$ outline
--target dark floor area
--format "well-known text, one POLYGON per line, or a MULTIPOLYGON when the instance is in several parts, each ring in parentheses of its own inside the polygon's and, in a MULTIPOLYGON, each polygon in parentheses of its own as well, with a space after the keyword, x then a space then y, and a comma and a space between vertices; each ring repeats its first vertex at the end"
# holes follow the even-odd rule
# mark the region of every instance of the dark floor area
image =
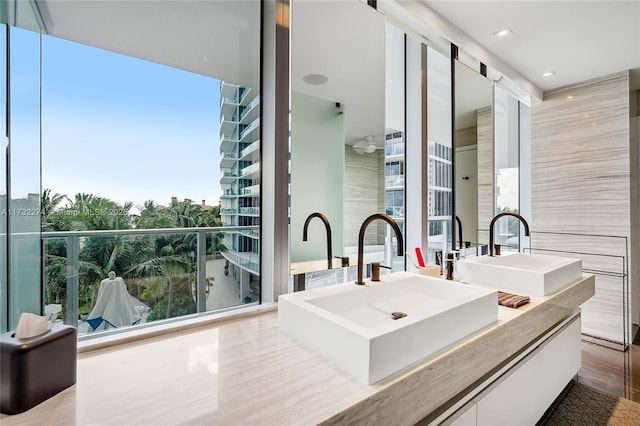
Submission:
POLYGON ((640 403, 640 345, 633 344, 624 352, 593 343, 583 342, 582 353, 582 367, 579 371, 577 381, 605 393, 635 401, 640 403))
MULTIPOLYGON (((574 380, 566 387, 562 393, 553 403, 536 426, 577 425, 583 426, 592 425, 607 425, 613 417, 615 418, 619 400, 619 397, 600 392, 591 387, 578 382, 574 380)), ((640 417, 636 420, 640 421, 640 417)))

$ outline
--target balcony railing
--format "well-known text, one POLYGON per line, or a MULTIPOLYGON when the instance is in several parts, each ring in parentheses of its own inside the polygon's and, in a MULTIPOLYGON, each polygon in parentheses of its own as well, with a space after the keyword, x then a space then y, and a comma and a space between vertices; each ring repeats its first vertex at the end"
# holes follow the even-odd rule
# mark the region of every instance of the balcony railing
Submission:
POLYGON ((385 155, 387 156, 391 156, 404 155, 405 151, 405 148, 403 143, 398 143, 400 144, 389 144, 385 146, 385 155))
POLYGON ((221 126, 224 122, 237 123, 240 121, 238 115, 238 114, 233 113, 235 114, 221 114, 220 124, 221 126))
POLYGON ((260 142, 259 140, 250 144, 250 145, 243 149, 241 153, 241 157, 244 157, 260 148, 260 142))
POLYGON ((240 139, 244 138, 244 136, 253 130, 259 127, 260 125, 260 120, 259 118, 255 120, 245 128, 244 128, 240 134, 240 139))
POLYGON ((106 326, 108 332, 145 326, 152 322, 205 313, 257 301, 256 289, 237 282, 234 268, 240 267, 259 275, 259 256, 251 252, 246 258, 243 253, 226 254, 230 249, 219 243, 230 233, 240 232, 250 235, 259 231, 257 225, 231 227, 187 228, 42 232, 43 249, 43 278, 45 293, 45 305, 61 306, 62 322, 77 327, 81 339, 104 334, 93 330, 87 320, 100 295, 98 286, 111 270, 124 280, 134 310, 139 314, 140 320, 136 326, 106 326), (239 260, 227 262, 225 258, 239 260))
POLYGON ((400 187, 404 186, 404 175, 398 175, 396 176, 385 176, 385 186, 388 187, 400 187))
POLYGON ((243 235, 254 238, 259 238, 260 234, 259 230, 253 229, 247 229, 245 230, 239 231, 240 234, 243 235))
POLYGON ((259 271, 259 255, 252 253, 244 253, 232 251, 227 251, 221 254, 231 262, 244 268, 251 271, 259 271))
POLYGON ((243 177, 249 174, 257 172, 260 170, 260 163, 255 163, 251 165, 246 167, 241 170, 241 176, 243 176, 243 177))
POLYGON ((240 194, 243 195, 259 195, 260 193, 260 185, 252 185, 254 186, 245 187, 240 190, 240 194))
POLYGON ((240 115, 240 121, 242 121, 250 111, 254 109, 260 102, 260 97, 258 96, 248 104, 240 115))
POLYGON ((258 207, 241 207, 239 208, 239 212, 240 214, 249 215, 259 215, 260 213, 260 208, 258 207))
POLYGON ((222 157, 224 159, 229 159, 233 160, 237 159, 237 157, 235 153, 231 152, 225 152, 222 157))
POLYGON ((238 173, 232 170, 226 170, 222 169, 223 177, 238 177, 238 173))
POLYGON ((404 217, 404 207, 385 207, 385 211, 387 215, 389 215, 393 217, 404 217))
POLYGON ((225 133, 226 132, 221 133, 220 137, 221 139, 220 140, 221 142, 225 141, 234 142, 238 142, 240 138, 237 131, 233 131, 235 132, 225 133))

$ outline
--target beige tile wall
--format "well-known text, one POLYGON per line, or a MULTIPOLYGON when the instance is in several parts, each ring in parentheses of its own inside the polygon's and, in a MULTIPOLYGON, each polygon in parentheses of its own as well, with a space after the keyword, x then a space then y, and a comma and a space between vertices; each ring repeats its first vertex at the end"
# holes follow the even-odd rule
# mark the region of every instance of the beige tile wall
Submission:
MULTIPOLYGON (((617 236, 631 238, 632 214, 640 214, 633 202, 630 189, 632 182, 631 166, 638 167, 631 161, 632 150, 630 146, 630 72, 625 71, 544 93, 544 101, 532 104, 532 231, 543 231, 617 236)), ((623 295, 622 280, 603 276, 596 276, 596 296, 583 306, 583 332, 616 341, 623 340, 623 295)), ((533 235, 532 248, 538 247, 570 252, 584 252, 611 256, 589 256, 584 265, 610 271, 623 271, 621 258, 627 251, 624 238, 533 235)), ((629 241, 630 272, 638 271, 638 253, 631 252, 631 242, 629 241)), ((636 311, 633 320, 638 323, 636 311)))
MULTIPOLYGON (((495 181, 494 177, 495 173, 493 146, 494 146, 493 117, 492 109, 490 106, 477 110, 477 137, 478 175, 478 230, 488 230, 490 222, 495 215, 495 197, 494 193, 495 181)), ((488 232, 478 232, 478 242, 488 244, 488 232)))

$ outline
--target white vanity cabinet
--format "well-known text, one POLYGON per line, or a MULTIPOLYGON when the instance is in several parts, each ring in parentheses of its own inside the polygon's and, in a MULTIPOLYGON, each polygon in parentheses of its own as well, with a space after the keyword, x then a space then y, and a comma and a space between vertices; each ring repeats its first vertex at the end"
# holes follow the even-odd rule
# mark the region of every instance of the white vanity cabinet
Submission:
POLYGON ((455 413, 444 421, 442 424, 444 426, 475 426, 477 423, 477 404, 474 402, 469 402, 455 413))
POLYGON ((580 319, 579 314, 552 334, 544 337, 532 345, 529 353, 505 371, 499 373, 483 385, 471 399, 458 410, 439 424, 448 425, 475 425, 479 426, 518 425, 534 425, 564 388, 577 373, 581 365, 581 344, 580 319))
POLYGON ((543 401, 543 378, 542 374, 544 366, 543 351, 535 351, 483 392, 475 399, 477 408, 476 424, 490 426, 534 425, 547 408, 543 401))

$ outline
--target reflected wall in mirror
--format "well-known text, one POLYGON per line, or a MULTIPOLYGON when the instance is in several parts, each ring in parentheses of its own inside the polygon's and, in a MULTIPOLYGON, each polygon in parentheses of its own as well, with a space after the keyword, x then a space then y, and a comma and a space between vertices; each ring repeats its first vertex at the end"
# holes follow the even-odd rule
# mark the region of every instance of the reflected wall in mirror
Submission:
POLYGON ((456 234, 457 245, 468 241, 472 245, 488 243, 488 231, 491 220, 494 216, 494 147, 493 138, 494 134, 493 123, 493 86, 490 80, 459 61, 455 61, 455 109, 454 113, 455 137, 455 212, 462 225, 462 243, 456 234))
MULTIPOLYGON (((352 266, 356 263, 358 233, 363 220, 374 213, 387 213, 400 223, 404 214, 403 206, 404 180, 403 129, 385 124, 385 73, 385 53, 388 29, 384 16, 363 2, 356 0, 338 2, 316 1, 293 1, 291 5, 291 78, 290 255, 292 274, 327 269, 326 230, 321 220, 313 220, 308 227, 308 242, 302 239, 304 221, 313 212, 323 213, 331 223, 333 256, 349 256, 352 266), (356 26, 367 30, 356 31, 356 26)), ((365 262, 380 261, 391 265, 390 255, 393 242, 384 222, 377 221, 369 226, 365 235, 365 262)), ((403 33, 390 38, 401 43, 393 53, 403 52, 403 33)), ((342 263, 335 259, 334 268, 342 263)), ((394 66, 403 66, 402 60, 394 66)))

